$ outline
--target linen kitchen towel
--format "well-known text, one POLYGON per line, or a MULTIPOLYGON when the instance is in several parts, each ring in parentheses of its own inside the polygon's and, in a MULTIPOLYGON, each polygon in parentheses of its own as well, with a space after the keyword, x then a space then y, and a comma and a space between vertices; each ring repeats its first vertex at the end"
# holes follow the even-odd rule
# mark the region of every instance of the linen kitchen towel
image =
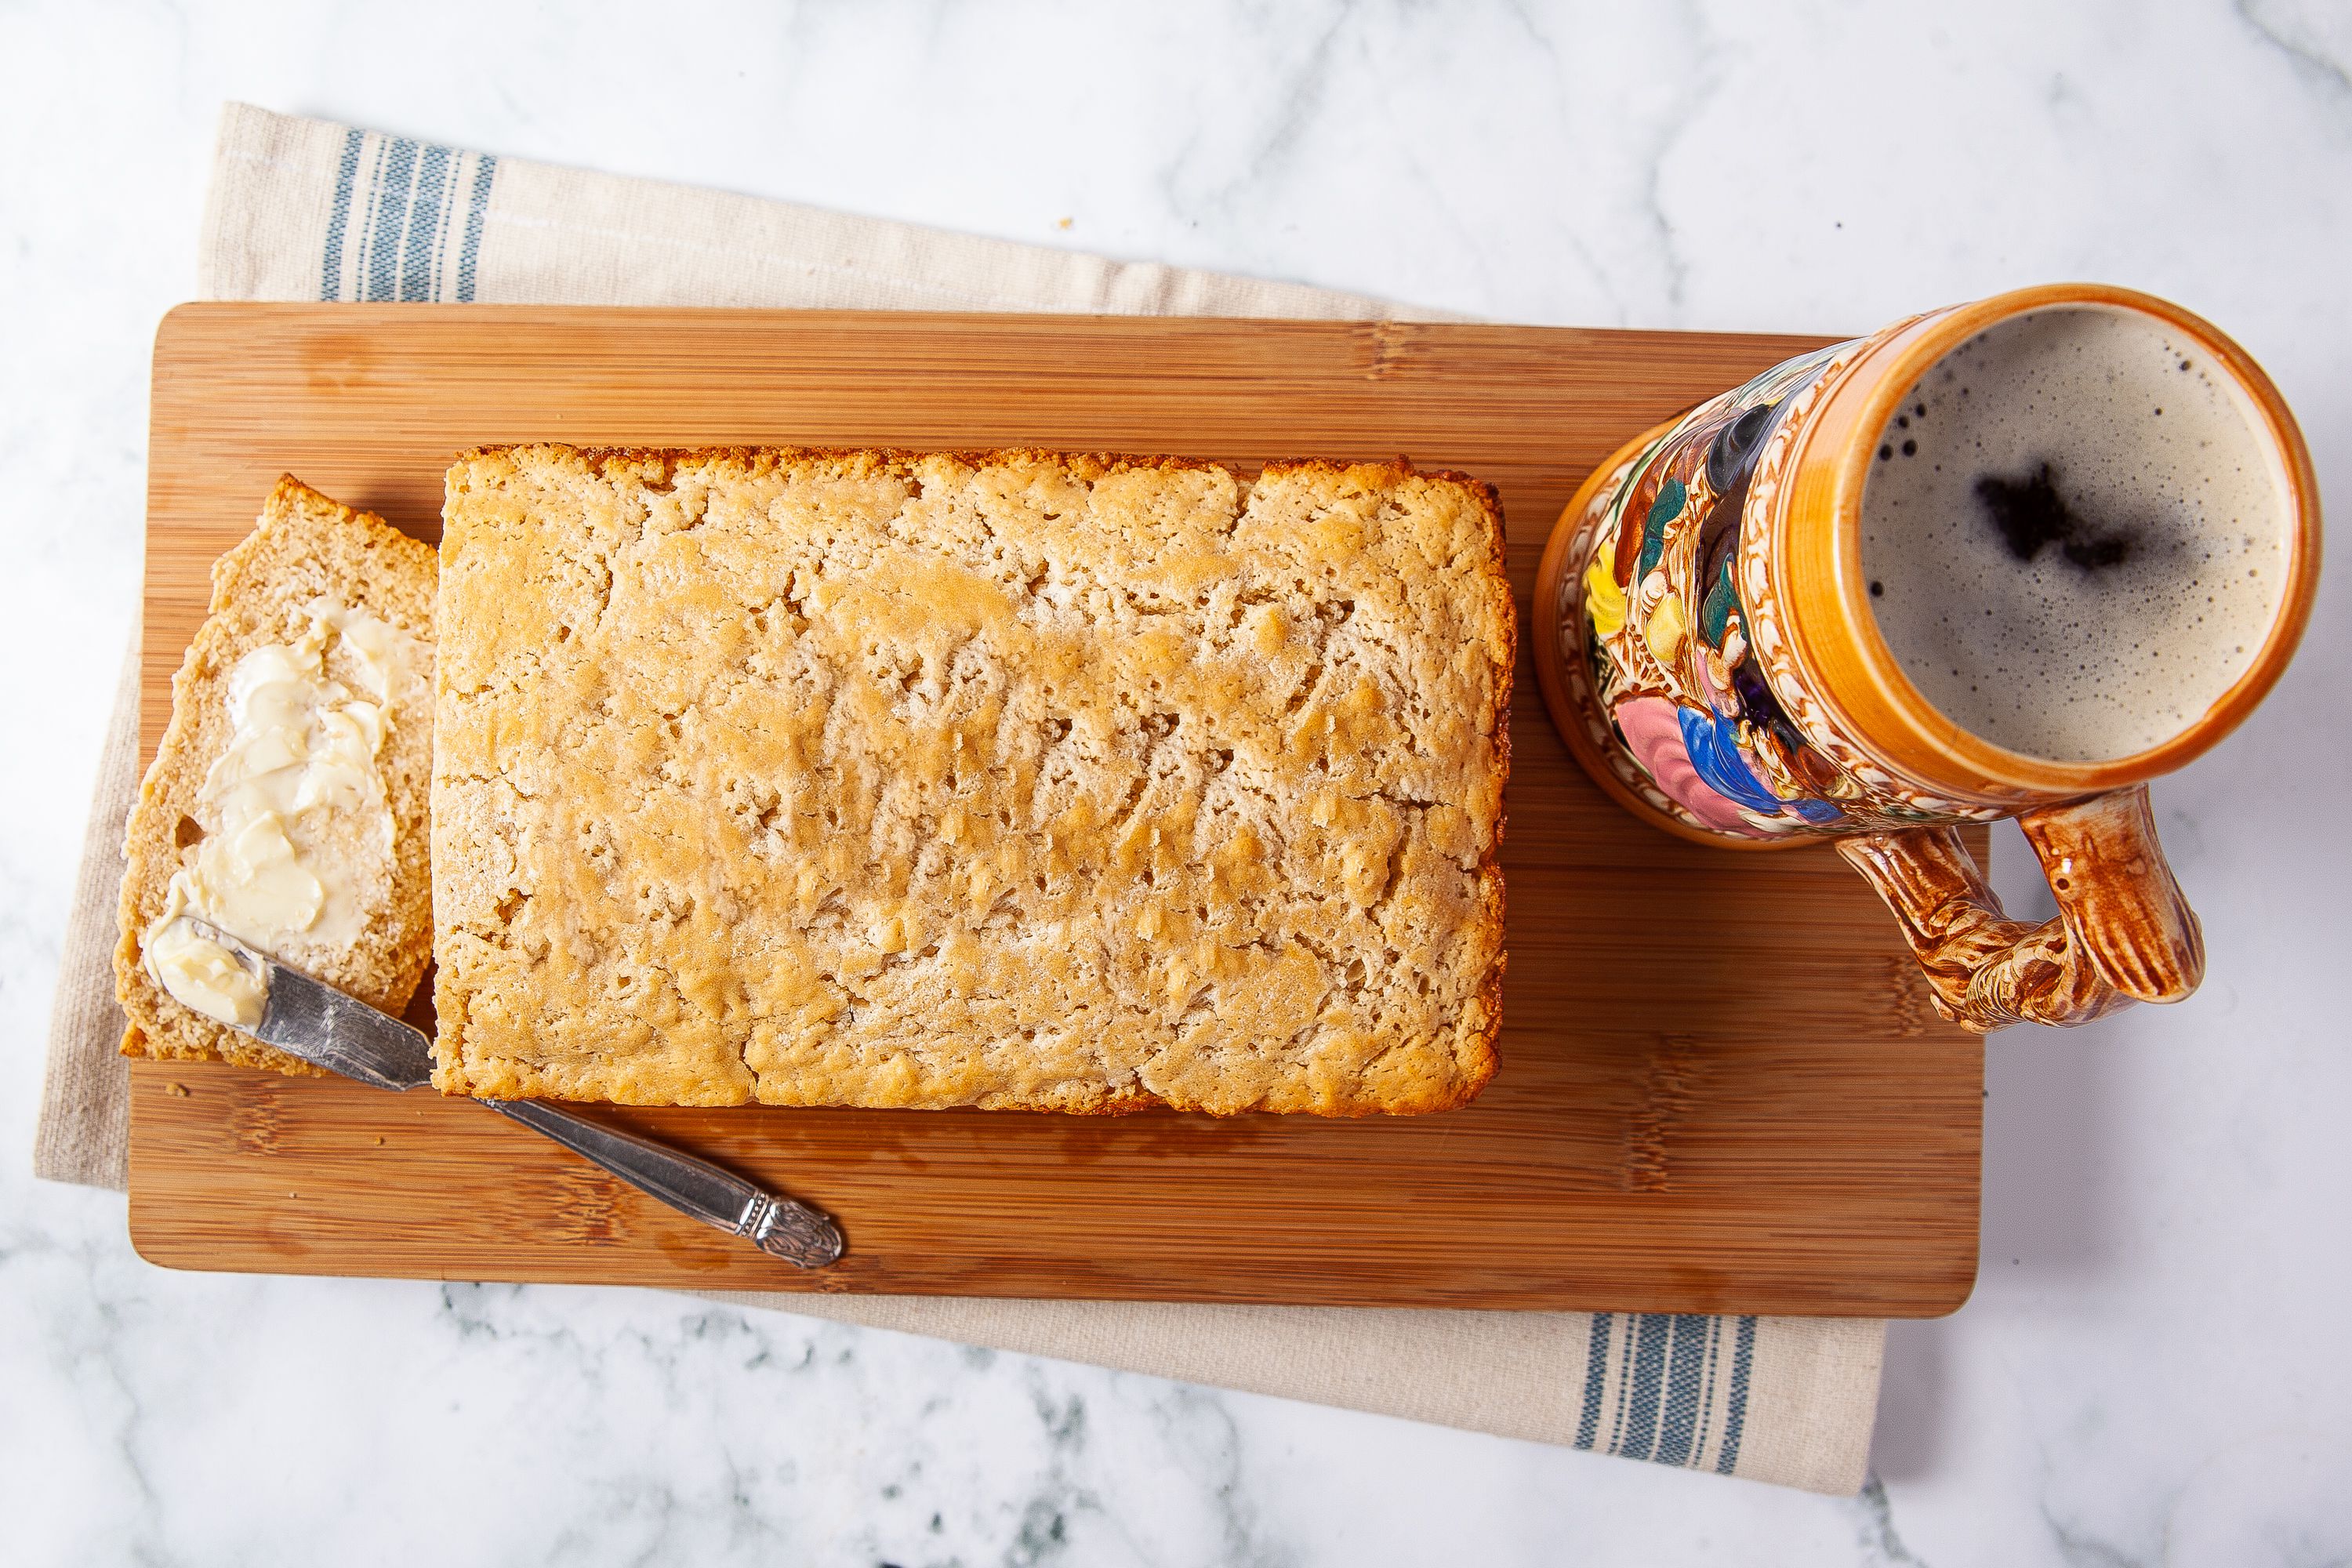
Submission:
MULTIPOLYGON (((948 234, 779 203, 507 159, 231 104, 225 111, 202 235, 198 292, 208 299, 974 310, 1367 320, 1460 320, 1359 296, 948 234)), ((1874 1416, 1885 1326, 1870 1320, 1259 1307, 725 1292, 734 1302, 1564 1445, 1838 1494, 1861 1487, 1874 1416)), ((128 1091, 110 968, 123 826, 140 776, 135 657, 117 696, 64 946, 35 1161, 43 1177, 118 1188, 126 1185, 128 1091)))

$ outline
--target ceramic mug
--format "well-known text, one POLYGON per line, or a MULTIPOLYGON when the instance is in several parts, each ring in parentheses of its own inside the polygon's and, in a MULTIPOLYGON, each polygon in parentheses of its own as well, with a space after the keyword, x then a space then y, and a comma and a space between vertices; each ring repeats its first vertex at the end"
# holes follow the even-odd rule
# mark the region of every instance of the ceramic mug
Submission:
MULTIPOLYGON (((1927 313, 1785 363, 1627 444, 1585 480, 1548 542, 1535 595, 1538 675, 1552 720, 1591 775, 1636 816, 1685 838, 1751 849, 1832 840, 1894 910, 1944 1016, 1982 1032, 2015 1022, 2080 1024, 2133 1001, 2173 1002, 2194 991, 2204 968, 2201 932, 2156 841, 2146 782, 2198 756, 2232 730, 2277 680, 2302 633, 2315 589, 2320 542, 2316 486, 2301 434, 2274 386, 2245 353, 2207 322, 2168 302, 2114 287, 2053 284, 1927 313), (2207 660, 2225 687, 2148 743, 2068 757, 2065 742, 2019 748, 1954 721, 1916 679, 1944 672, 1898 657, 1881 622, 1864 555, 1866 484, 1918 447, 1905 432, 1916 408, 1925 433, 1930 374, 1948 398, 1968 395, 1948 371, 2012 322, 2039 331, 2116 330, 2116 323, 2051 313, 2117 311, 2158 332, 2242 420, 2244 461, 2267 465, 2268 515, 2245 520, 2245 549, 2265 549, 2267 624, 2207 660), (2038 927, 2008 919, 1958 833, 1962 824, 2017 816, 2055 895, 2059 915, 2038 927)), ((2063 541, 2037 536, 2031 476, 1969 479, 1958 472, 1938 504, 1940 477, 1920 480, 1952 528, 2004 528, 2011 554, 2050 573, 2094 572, 2129 552, 2123 534, 2063 541), (2024 496, 2025 533, 2011 514, 1972 520, 1968 513, 2024 496)), ((2052 685, 2046 670, 1992 699, 1957 667, 1971 699, 2033 718, 2052 685)), ((2205 654, 2192 618, 2156 631, 2152 660, 2205 654)), ((1947 593, 1937 616, 1976 613, 1966 593, 1947 593)), ((1874 541, 1893 526, 1873 512, 1874 541)))

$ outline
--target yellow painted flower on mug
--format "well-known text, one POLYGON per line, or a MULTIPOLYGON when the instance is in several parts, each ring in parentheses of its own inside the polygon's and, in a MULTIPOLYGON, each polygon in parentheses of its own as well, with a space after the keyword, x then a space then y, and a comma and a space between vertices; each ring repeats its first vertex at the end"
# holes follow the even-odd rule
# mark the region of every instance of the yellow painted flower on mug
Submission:
POLYGON ((1626 604, 1624 593, 1616 581, 1614 560, 1615 552, 1614 541, 1604 536, 1584 575, 1588 620, 1596 633, 1603 637, 1615 636, 1626 621, 1626 604))
POLYGON ((1644 640, 1661 666, 1671 668, 1688 634, 1688 625, 1679 599, 1670 595, 1661 601, 1643 629, 1644 640))

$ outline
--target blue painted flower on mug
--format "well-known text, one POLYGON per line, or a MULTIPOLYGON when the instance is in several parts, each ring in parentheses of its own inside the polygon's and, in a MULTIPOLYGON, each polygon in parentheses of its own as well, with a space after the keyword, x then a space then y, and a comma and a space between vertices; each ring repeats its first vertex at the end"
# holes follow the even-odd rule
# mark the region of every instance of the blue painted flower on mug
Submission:
POLYGON ((1763 816, 1780 816, 1781 800, 1757 778, 1738 748, 1737 721, 1724 715, 1702 713, 1682 707, 1677 713, 1685 749, 1696 772, 1713 790, 1763 816))

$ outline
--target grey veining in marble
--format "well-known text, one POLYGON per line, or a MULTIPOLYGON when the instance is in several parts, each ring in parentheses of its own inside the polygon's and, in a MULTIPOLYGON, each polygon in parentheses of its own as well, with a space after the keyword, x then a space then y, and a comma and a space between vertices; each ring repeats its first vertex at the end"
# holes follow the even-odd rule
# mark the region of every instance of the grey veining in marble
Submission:
MULTIPOLYGON (((1306 280, 1502 318, 1608 325, 1858 331, 1920 307, 2053 277, 2097 277, 2168 293, 2217 319, 2268 364, 2304 418, 2329 498, 2352 495, 2352 9, 2334 0, 2182 0, 1925 8, 1851 4, 986 5, 704 5, 627 7, 26 0, 0 11, 0 383, 6 556, 0 703, 0 1559, 28 1563, 1191 1563, 2289 1564, 2352 1559, 2352 1373, 2341 1351, 2352 1188, 2352 1068, 2339 1003, 2352 837, 2331 815, 2352 758, 2345 589, 2328 580, 2303 658, 2245 732, 2157 793, 2165 837, 2210 934, 2212 978, 2190 1004, 1990 1046, 1983 1279, 1958 1318, 1894 1329, 1873 1487, 1843 1500, 637 1292, 169 1275, 130 1254, 118 1196, 36 1184, 24 1173, 58 915, 140 556, 147 346, 161 310, 188 293, 213 113, 227 96, 497 151, 688 181, 1016 238, 1306 280)), ((2038 895, 2012 853, 1998 877, 2021 905, 2038 895)))

